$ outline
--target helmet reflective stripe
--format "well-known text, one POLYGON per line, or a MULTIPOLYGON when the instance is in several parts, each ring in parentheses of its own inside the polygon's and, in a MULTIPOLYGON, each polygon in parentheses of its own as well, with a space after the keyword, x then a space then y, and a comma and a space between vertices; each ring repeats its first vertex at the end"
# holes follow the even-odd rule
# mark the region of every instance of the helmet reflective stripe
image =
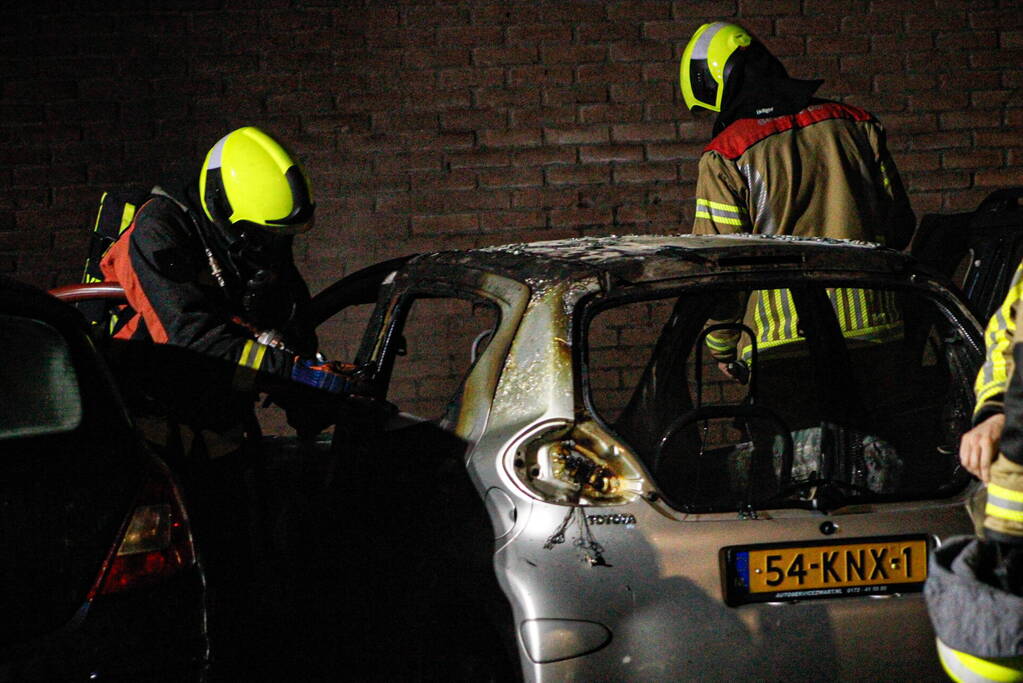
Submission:
POLYGON ((695 41, 690 57, 691 59, 704 60, 708 59, 708 54, 711 41, 721 29, 725 28, 728 24, 721 22, 715 22, 708 25, 695 41))
POLYGON ((1023 682, 1023 657, 982 659, 953 649, 943 643, 940 639, 936 639, 938 654, 943 667, 950 678, 958 683, 1012 683, 1023 682))
POLYGON ((207 163, 207 169, 220 169, 222 164, 222 159, 223 149, 229 136, 229 135, 221 138, 210 151, 209 155, 209 159, 207 163))
POLYGON ((731 66, 730 59, 737 50, 747 47, 752 43, 752 36, 738 25, 724 22, 713 22, 702 26, 696 31, 684 50, 680 66, 680 85, 686 105, 691 110, 699 107, 715 111, 721 111, 724 88, 731 66))

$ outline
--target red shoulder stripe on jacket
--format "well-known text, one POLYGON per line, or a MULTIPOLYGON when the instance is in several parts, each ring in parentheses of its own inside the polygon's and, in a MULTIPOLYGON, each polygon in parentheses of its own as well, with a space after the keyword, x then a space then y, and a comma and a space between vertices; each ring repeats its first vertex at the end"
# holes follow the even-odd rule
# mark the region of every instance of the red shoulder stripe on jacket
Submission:
POLYGON ((857 121, 867 121, 873 118, 871 114, 854 106, 835 102, 828 102, 817 104, 813 104, 796 114, 764 119, 745 118, 735 121, 709 143, 704 151, 714 151, 729 159, 736 159, 748 150, 751 146, 772 135, 797 128, 803 128, 824 121, 841 118, 857 121))

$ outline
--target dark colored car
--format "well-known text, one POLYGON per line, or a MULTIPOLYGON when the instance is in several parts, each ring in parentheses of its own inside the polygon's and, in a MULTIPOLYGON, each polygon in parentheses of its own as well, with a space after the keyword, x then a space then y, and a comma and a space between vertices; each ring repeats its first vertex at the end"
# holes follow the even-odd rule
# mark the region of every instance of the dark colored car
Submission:
POLYGON ((3 606, 0 618, 0 681, 107 680, 144 681, 206 680, 209 654, 206 626, 205 581, 193 544, 188 518, 177 484, 165 464, 147 449, 137 433, 80 313, 43 292, 5 277, 0 279, 0 345, 5 350, 0 372, 0 543, 3 606))

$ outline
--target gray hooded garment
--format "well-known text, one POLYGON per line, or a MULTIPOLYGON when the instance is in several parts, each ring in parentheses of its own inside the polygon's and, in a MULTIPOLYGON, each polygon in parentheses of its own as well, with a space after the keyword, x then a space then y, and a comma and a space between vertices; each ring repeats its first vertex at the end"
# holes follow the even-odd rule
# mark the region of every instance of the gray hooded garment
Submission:
POLYGON ((1023 655, 1023 598, 990 585, 977 577, 978 570, 984 575, 990 573, 990 554, 983 552, 985 542, 973 536, 958 536, 949 539, 933 552, 929 565, 929 573, 924 590, 930 617, 937 637, 950 648, 981 658, 1003 658, 1023 655))

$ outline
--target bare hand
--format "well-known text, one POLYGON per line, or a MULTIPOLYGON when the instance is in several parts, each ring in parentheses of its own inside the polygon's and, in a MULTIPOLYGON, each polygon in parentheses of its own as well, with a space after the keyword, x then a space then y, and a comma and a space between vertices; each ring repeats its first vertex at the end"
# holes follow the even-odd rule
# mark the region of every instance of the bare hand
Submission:
POLYGON ((989 417, 969 431, 964 434, 961 440, 959 454, 961 464, 965 469, 985 483, 989 482, 991 462, 997 457, 1000 439, 1006 418, 1002 412, 989 417))

